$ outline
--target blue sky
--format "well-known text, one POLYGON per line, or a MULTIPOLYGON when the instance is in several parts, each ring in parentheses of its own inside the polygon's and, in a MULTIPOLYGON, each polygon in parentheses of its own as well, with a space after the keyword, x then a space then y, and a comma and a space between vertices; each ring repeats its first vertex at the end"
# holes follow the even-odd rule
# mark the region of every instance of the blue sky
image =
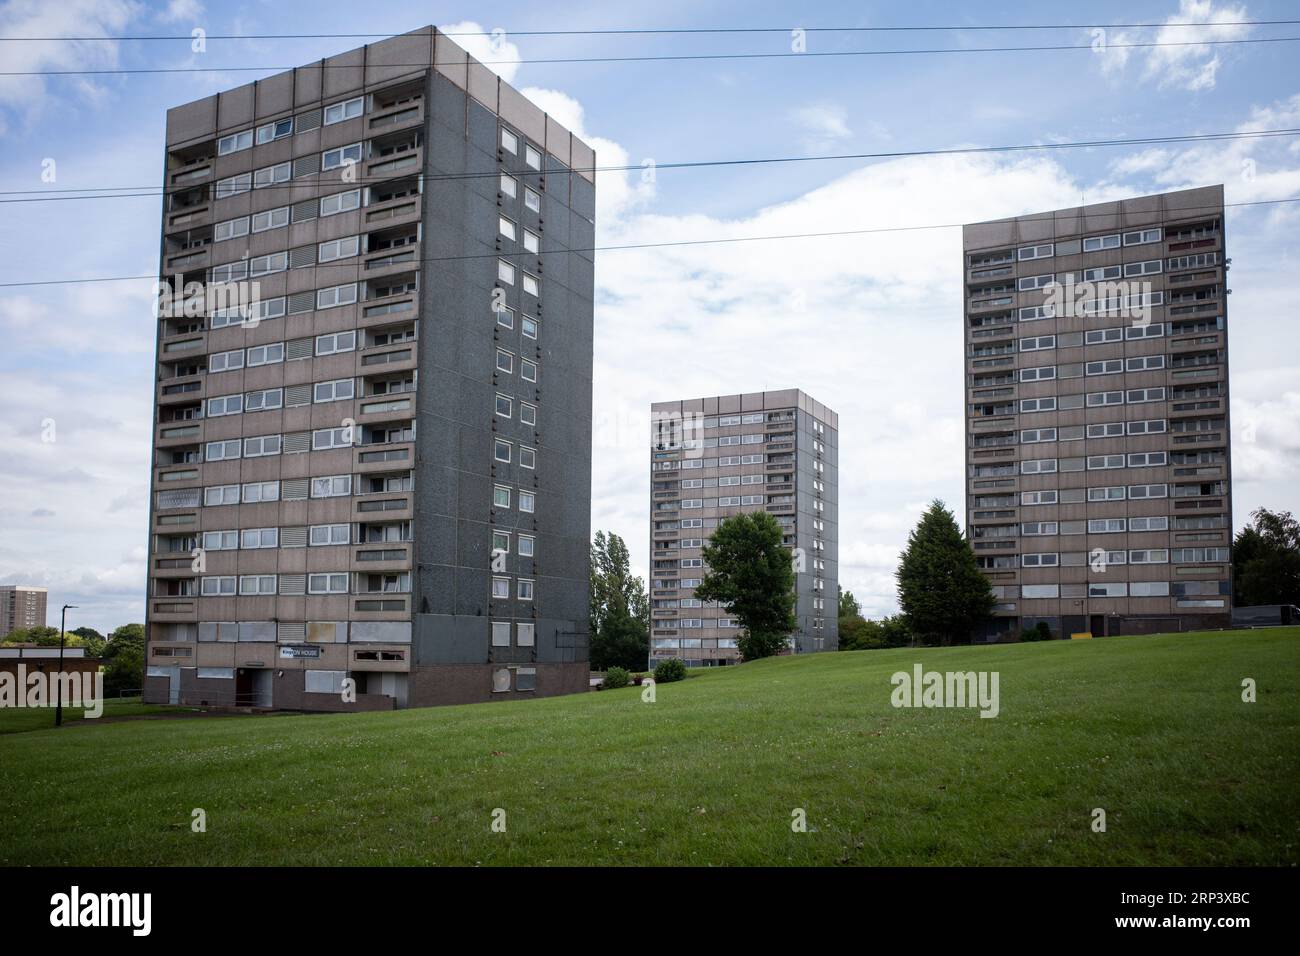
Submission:
MULTIPOLYGON (((495 54, 481 37, 460 40, 483 60, 789 51, 793 27, 1006 25, 1051 22, 1215 22, 1206 28, 974 31, 808 34, 807 51, 1098 44, 1099 50, 691 61, 496 65, 498 72, 598 148, 600 165, 954 148, 1300 127, 1299 42, 1125 48, 1124 43, 1300 36, 1300 26, 1237 27, 1223 21, 1296 18, 1294 4, 1179 0, 1058 6, 840 3, 478 4, 357 4, 11 2, 0 4, 0 37, 170 34, 395 33, 431 23, 457 31, 506 30, 495 54), (529 30, 690 28, 772 26, 783 32, 751 35, 523 36, 529 30)), ((648 477, 644 446, 651 400, 798 385, 839 411, 842 425, 841 579, 874 615, 892 610, 894 560, 925 501, 938 496, 960 509, 962 461, 959 230, 942 229, 895 235, 605 253, 598 262, 593 526, 626 536, 639 572, 646 566, 648 477), (889 358, 920 347, 932 354, 919 368, 889 358)), ((103 629, 143 617, 153 333, 148 282, 0 288, 0 551, 0 581, 49 586, 52 621, 64 601, 81 605, 79 622, 103 629)), ((637 175, 602 172, 598 186, 600 243, 636 243, 971 221, 1222 181, 1230 203, 1300 196, 1300 138, 1253 141, 682 170, 659 169, 652 183, 637 175)), ((230 67, 289 67, 361 45, 366 39, 209 40, 206 53, 193 55, 188 42, 0 43, 3 71, 205 66, 219 71, 161 75, 0 77, 0 190, 9 191, 157 185, 166 108, 274 72, 234 72, 230 67)), ((1300 379, 1293 293, 1300 203, 1243 208, 1229 213, 1236 524, 1258 505, 1300 511, 1300 379)), ((0 282, 148 274, 157 268, 158 197, 0 204, 0 282)))

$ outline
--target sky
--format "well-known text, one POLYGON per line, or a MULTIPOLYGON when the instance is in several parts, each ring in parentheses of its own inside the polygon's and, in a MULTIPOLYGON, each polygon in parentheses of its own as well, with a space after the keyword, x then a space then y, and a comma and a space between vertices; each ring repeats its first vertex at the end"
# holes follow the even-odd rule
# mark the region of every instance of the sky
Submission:
POLYGON ((106 630, 144 617, 154 335, 150 282, 66 282, 156 273, 160 197, 61 200, 55 191, 159 184, 166 108, 432 22, 450 33, 503 33, 458 41, 597 150, 598 166, 633 166, 598 173, 598 246, 925 226, 903 232, 600 252, 596 272, 592 527, 623 535, 642 576, 648 563, 649 405, 654 401, 798 386, 840 414, 840 581, 873 617, 895 611, 894 569, 908 532, 932 498, 963 512, 962 280, 958 224, 1222 182, 1228 210, 1235 522, 1239 528, 1259 506, 1300 512, 1300 331, 1291 283, 1300 255, 1300 204, 1267 201, 1300 197, 1300 137, 858 159, 816 157, 1300 128, 1300 42, 1204 43, 1300 36, 1300 24, 1240 26, 1234 22, 1300 18, 1294 4, 1200 0, 1077 4, 809 3, 404 3, 311 3, 309 19, 295 3, 10 0, 0 4, 0 37, 211 36, 201 53, 188 40, 0 41, 0 73, 186 67, 174 74, 0 76, 0 201, 0 217, 0 582, 47 586, 51 623, 64 603, 79 605, 68 623, 106 630), (685 30, 766 27, 768 32, 528 36, 529 31, 685 30), (796 157, 798 162, 670 169, 666 163, 796 157), (309 31, 373 38, 216 39, 309 31), (806 55, 739 59, 737 54, 790 53, 803 28, 806 55), (944 27, 930 30, 816 31, 817 27, 944 27), (941 48, 962 53, 818 54, 941 48), (980 52, 1010 46, 1073 46, 1081 49, 980 52), (973 28, 1072 23, 1062 30, 973 28), (606 57, 714 57, 610 62, 606 57))

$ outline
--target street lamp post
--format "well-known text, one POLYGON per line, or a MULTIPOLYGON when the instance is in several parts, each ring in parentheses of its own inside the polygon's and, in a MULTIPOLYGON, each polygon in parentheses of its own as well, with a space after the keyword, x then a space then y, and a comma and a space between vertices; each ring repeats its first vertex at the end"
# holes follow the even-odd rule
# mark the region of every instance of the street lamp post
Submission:
POLYGON ((60 727, 62 723, 62 676, 64 664, 64 649, 66 629, 66 611, 71 608, 75 609, 77 606, 65 604, 62 609, 61 618, 59 656, 59 667, 55 676, 56 686, 56 719, 55 726, 60 727))

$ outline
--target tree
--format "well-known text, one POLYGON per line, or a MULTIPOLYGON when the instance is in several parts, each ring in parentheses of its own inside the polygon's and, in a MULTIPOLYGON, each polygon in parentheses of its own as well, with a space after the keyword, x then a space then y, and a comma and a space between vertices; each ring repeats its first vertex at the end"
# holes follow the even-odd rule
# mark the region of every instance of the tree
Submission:
POLYGON ((865 650, 908 646, 912 641, 912 636, 904 619, 899 614, 876 621, 865 620, 861 618, 841 618, 839 622, 840 650, 865 650))
POLYGON ((629 554, 626 544, 618 534, 597 531, 591 550, 590 570, 591 580, 589 638, 590 666, 595 670, 605 670, 612 665, 632 670, 642 671, 648 664, 649 601, 643 578, 631 575, 629 554))
POLYGON ((86 650, 87 657, 101 657, 106 643, 105 636, 93 628, 87 627, 79 627, 68 633, 80 638, 86 650))
POLYGON ((127 690, 142 689, 145 669, 145 645, 143 624, 128 624, 118 628, 109 636, 102 655, 105 661, 104 689, 106 694, 112 695, 127 690))
POLYGON ((1284 604, 1300 605, 1300 523, 1288 512, 1274 512, 1261 508, 1251 513, 1253 523, 1242 530, 1233 541, 1232 552, 1234 579, 1234 602, 1240 606, 1284 604))
POLYGON ((969 641, 972 630, 990 617, 995 600, 987 579, 978 568, 973 551, 951 512, 938 500, 934 500, 910 535, 896 572, 899 606, 911 630, 921 643, 946 644, 969 641))
MULTIPOLYGON (((4 642, 10 644, 30 643, 42 646, 58 646, 60 642, 59 629, 46 626, 33 626, 35 627, 18 629, 11 632, 4 638, 4 642)), ((65 646, 83 646, 83 641, 72 632, 67 632, 64 642, 65 646)))
POLYGON ((754 512, 726 518, 720 522, 701 554, 707 569, 694 595, 702 601, 715 601, 736 617, 745 633, 737 640, 742 659, 751 660, 776 654, 787 645, 789 635, 797 625, 794 615, 794 573, 790 550, 782 545, 783 529, 768 512, 754 512))
POLYGON ((859 603, 855 598, 851 591, 844 591, 843 586, 838 586, 839 590, 838 603, 839 603, 838 618, 861 618, 861 609, 859 603))

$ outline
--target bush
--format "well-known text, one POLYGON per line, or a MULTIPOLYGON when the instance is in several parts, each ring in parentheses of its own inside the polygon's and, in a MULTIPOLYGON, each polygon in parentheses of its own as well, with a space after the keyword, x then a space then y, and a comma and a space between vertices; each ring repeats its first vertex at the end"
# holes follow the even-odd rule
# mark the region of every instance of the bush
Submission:
POLYGON ((626 669, 615 666, 608 669, 603 683, 606 689, 614 689, 628 686, 629 681, 629 673, 626 669))
POLYGON ((661 662, 655 667, 654 676, 656 683, 668 683, 683 680, 686 676, 686 667, 681 659, 671 658, 661 662))
POLYGON ((776 633, 753 632, 748 630, 738 638, 737 644, 742 661, 750 661, 777 655, 788 646, 789 641, 787 635, 776 633))
POLYGON ((1035 627, 1031 629, 1028 628, 1023 630, 1021 636, 1021 641, 1026 642, 1049 641, 1052 637, 1049 625, 1044 621, 1039 621, 1035 627))

